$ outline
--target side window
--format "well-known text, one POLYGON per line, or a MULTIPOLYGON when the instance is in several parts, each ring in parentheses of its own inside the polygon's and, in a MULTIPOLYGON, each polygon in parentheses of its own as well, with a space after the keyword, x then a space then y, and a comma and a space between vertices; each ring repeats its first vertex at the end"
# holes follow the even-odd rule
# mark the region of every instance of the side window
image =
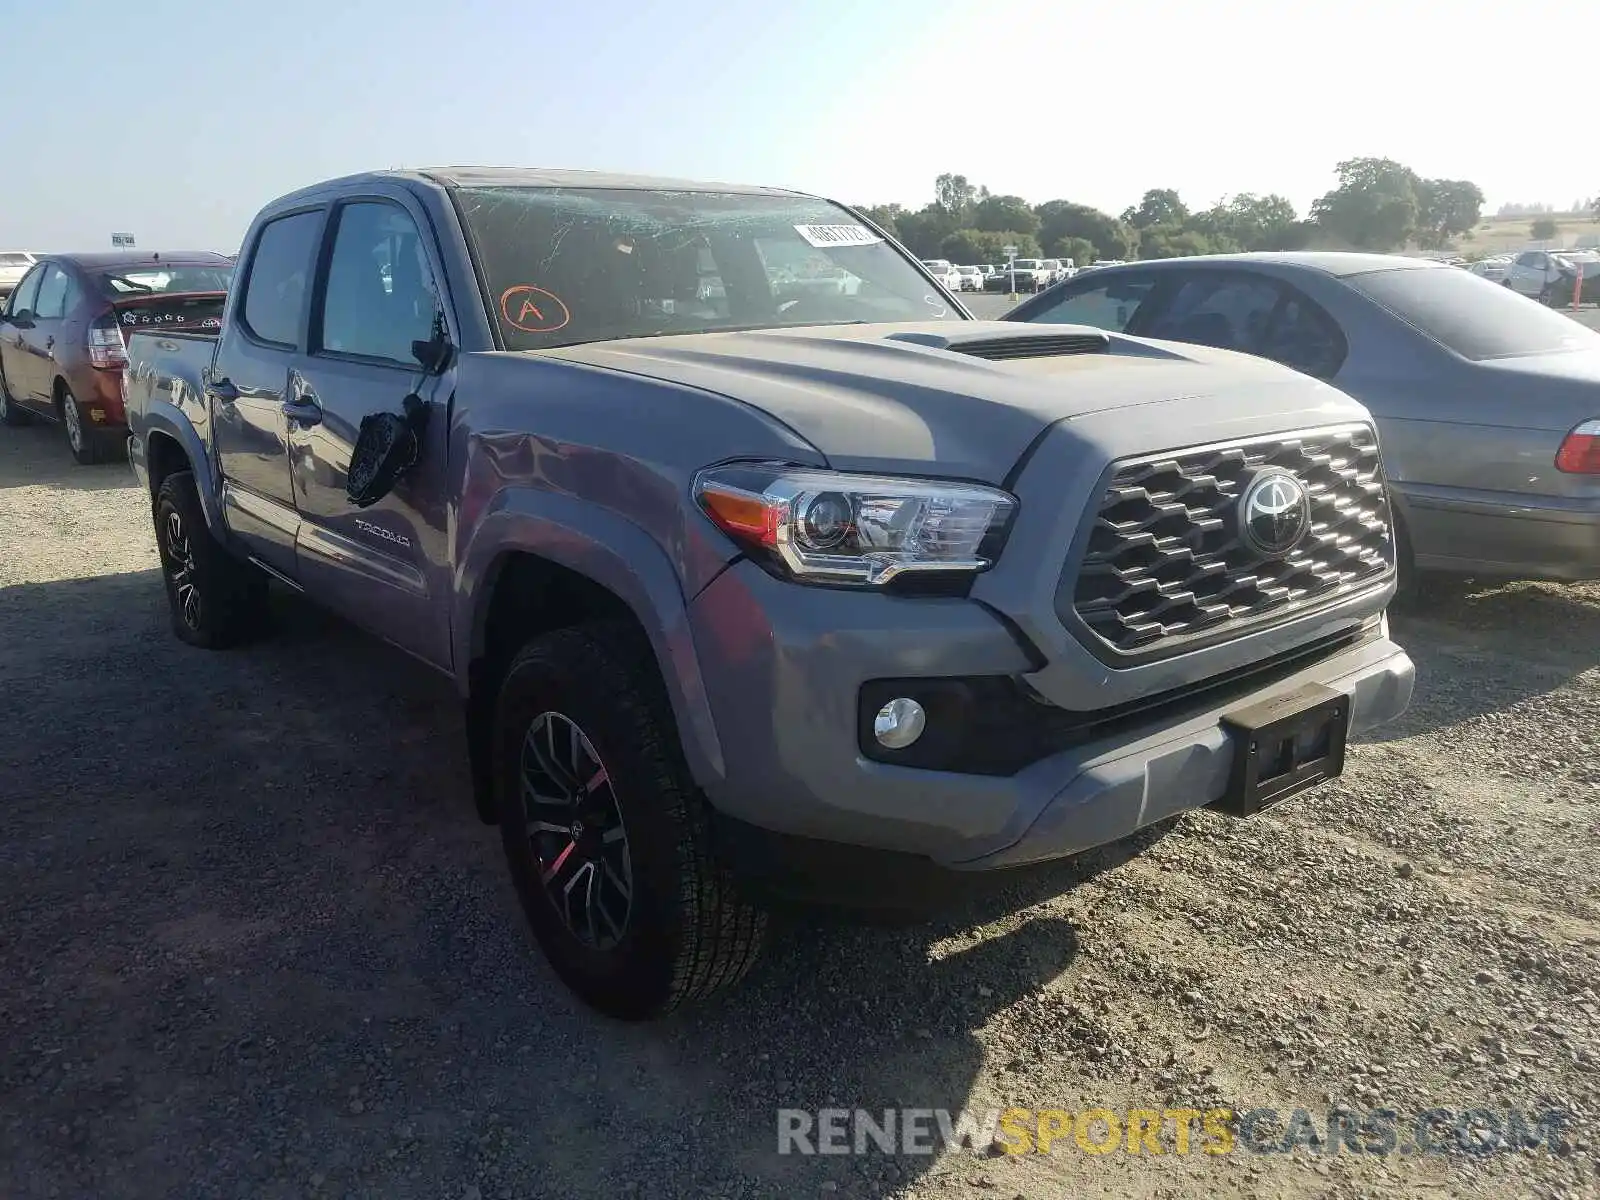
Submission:
POLYGON ((1249 352, 1263 340, 1270 319, 1281 295, 1277 287, 1266 280, 1240 275, 1197 273, 1181 285, 1168 304, 1141 332, 1143 336, 1249 352))
POLYGON ((313 343, 326 351, 383 359, 415 366, 411 343, 430 340, 440 303, 416 226, 409 214, 396 205, 380 202, 357 202, 341 206, 323 299, 320 332, 313 343))
POLYGON ((301 324, 306 308, 314 252, 321 224, 321 211, 310 211, 275 219, 263 227, 256 241, 242 305, 243 323, 256 338, 288 348, 298 347, 301 324))
POLYGON ((1525 252, 1517 258, 1515 265, 1528 268, 1538 268, 1542 265, 1540 261, 1540 256, 1534 252, 1525 252))
POLYGON ((1347 351, 1346 339, 1334 319, 1312 301, 1291 289, 1286 289, 1284 304, 1253 352, 1317 378, 1328 379, 1335 375, 1343 364, 1347 351))
POLYGON ((1083 325, 1114 332, 1124 332, 1148 300, 1155 287, 1155 281, 1148 277, 1113 277, 1099 280, 1093 284, 1066 288, 1054 302, 1034 312, 1025 319, 1031 323, 1053 323, 1083 325))
POLYGON ((6 309, 7 314, 17 314, 25 311, 32 312, 35 308, 38 292, 44 275, 48 268, 44 265, 37 265, 29 272, 8 299, 6 309))
POLYGON ((64 316, 71 282, 69 276, 58 266, 52 264, 47 270, 42 281, 34 308, 35 315, 41 319, 56 319, 64 316))

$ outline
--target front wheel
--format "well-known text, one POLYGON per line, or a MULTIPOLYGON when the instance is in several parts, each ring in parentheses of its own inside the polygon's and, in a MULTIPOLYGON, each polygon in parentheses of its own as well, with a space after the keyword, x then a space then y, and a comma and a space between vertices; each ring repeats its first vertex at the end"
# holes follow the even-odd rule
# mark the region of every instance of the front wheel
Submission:
POLYGON ((222 649, 250 639, 263 631, 267 620, 267 586, 265 576, 249 564, 235 558, 210 534, 191 471, 178 471, 167 476, 160 485, 154 507, 155 532, 175 635, 188 644, 209 649, 222 649))
POLYGON ((662 684, 642 658, 628 627, 608 623, 557 630, 533 639, 514 657, 502 682, 494 719, 494 778, 504 849, 521 904, 538 942, 557 974, 587 1004, 612 1017, 639 1021, 710 996, 738 982, 756 961, 765 939, 766 915, 743 898, 712 850, 709 806, 688 774, 662 684))

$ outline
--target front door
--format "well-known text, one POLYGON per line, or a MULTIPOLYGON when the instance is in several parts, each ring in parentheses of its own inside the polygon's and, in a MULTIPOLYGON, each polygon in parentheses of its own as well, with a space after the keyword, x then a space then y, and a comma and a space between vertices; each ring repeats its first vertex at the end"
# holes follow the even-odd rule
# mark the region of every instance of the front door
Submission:
POLYGON ((29 348, 27 335, 33 323, 33 312, 40 286, 47 268, 47 264, 38 264, 29 272, 7 300, 4 318, 0 320, 0 371, 4 376, 9 394, 18 407, 33 408, 37 373, 34 358, 29 348))
POLYGON ((335 210, 335 234, 321 284, 320 319, 312 322, 310 353, 292 380, 294 395, 288 437, 295 497, 302 521, 298 537, 298 572, 308 593, 368 629, 441 669, 450 667, 446 508, 449 378, 424 374, 412 352, 413 343, 430 341, 444 312, 431 248, 418 233, 421 226, 403 197, 350 200, 335 210), (367 508, 358 508, 346 495, 347 471, 363 416, 402 411, 404 399, 415 391, 426 404, 427 416, 418 463, 389 494, 367 508))
POLYGON ((241 282, 242 292, 233 302, 207 387, 214 432, 213 442, 221 469, 224 512, 229 528, 259 561, 293 580, 295 569, 295 541, 300 522, 295 507, 288 460, 289 408, 292 404, 291 376, 304 361, 305 332, 314 263, 325 210, 312 209, 277 217, 262 226, 251 249, 241 282))

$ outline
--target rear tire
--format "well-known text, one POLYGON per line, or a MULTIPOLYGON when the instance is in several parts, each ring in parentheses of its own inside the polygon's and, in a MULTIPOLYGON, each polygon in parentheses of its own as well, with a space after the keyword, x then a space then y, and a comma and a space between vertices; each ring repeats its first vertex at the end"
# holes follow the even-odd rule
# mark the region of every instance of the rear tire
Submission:
POLYGON ((745 900, 713 853, 709 806, 688 773, 663 685, 625 625, 606 623, 555 630, 532 640, 512 659, 501 684, 494 719, 494 782, 503 844, 514 884, 533 933, 557 975, 588 1005, 614 1018, 642 1021, 712 995, 738 982, 756 962, 765 940, 766 913, 745 900))
POLYGON ((223 649, 259 636, 267 626, 267 578, 254 567, 233 557, 212 535, 207 525, 191 471, 178 471, 167 476, 160 485, 154 507, 155 532, 175 635, 185 643, 207 649, 223 649))
POLYGON ((109 456, 107 439, 87 421, 70 388, 62 386, 58 406, 69 449, 78 465, 93 465, 106 461, 109 456))
POLYGON ((19 407, 11 396, 4 375, 0 372, 0 425, 11 427, 18 427, 26 425, 30 422, 30 414, 19 407))

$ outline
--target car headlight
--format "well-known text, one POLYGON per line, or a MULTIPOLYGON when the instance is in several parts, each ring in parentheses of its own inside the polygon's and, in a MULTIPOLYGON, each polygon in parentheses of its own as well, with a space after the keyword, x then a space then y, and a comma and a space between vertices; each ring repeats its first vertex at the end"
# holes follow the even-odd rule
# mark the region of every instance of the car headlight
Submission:
POLYGON ((850 474, 771 463, 729 465, 701 470, 693 483, 694 498, 711 520, 768 568, 799 582, 881 586, 905 575, 972 574, 988 569, 999 555, 1018 504, 1013 496, 995 488, 950 481, 850 474))

